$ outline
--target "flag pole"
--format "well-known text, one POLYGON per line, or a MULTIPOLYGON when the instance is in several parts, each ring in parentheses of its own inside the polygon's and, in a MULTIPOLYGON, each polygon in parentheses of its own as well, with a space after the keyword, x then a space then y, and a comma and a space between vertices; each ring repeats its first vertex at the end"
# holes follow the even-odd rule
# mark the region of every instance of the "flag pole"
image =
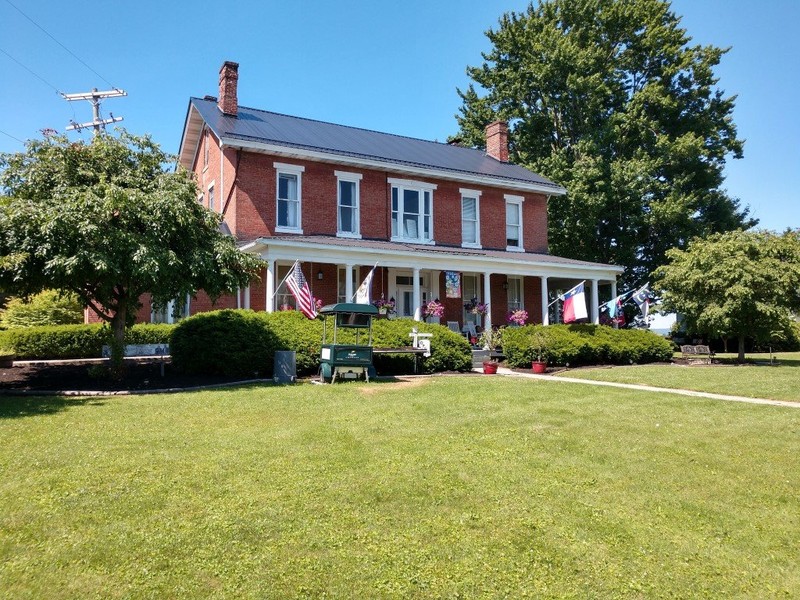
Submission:
MULTIPOLYGON (((360 285, 359 288, 356 289, 352 295, 350 299, 351 303, 355 298, 358 292, 358 289, 360 289, 360 285)), ((366 277, 365 276, 365 281, 368 276, 374 271, 378 264, 377 260, 375 264, 373 267, 366 277)))
MULTIPOLYGON (((286 280, 292 273, 299 260, 296 260, 291 267, 287 273, 287 274, 276 287, 271 299, 274 299, 283 284, 286 280)), ((277 270, 277 264, 276 267, 277 270)))

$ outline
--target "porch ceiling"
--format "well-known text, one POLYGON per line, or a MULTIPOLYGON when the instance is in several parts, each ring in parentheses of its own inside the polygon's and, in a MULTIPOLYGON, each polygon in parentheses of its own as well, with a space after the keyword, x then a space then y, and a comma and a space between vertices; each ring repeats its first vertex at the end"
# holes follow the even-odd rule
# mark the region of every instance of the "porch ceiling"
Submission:
POLYGON ((384 267, 407 268, 418 267, 425 270, 452 270, 457 271, 517 275, 615 280, 618 275, 624 271, 624 267, 558 257, 546 254, 430 245, 422 245, 374 240, 340 238, 332 236, 293 236, 262 237, 240 245, 243 250, 257 254, 268 260, 300 260, 306 262, 363 265, 377 264, 384 267))

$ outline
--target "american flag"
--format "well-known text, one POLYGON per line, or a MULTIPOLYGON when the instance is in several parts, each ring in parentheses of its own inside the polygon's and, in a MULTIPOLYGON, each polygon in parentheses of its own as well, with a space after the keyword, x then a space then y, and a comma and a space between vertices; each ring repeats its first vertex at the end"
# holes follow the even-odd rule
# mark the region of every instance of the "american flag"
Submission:
POLYGON ((317 315, 313 297, 307 282, 301 270, 299 262, 295 262, 292 270, 286 280, 286 284, 297 302, 298 309, 309 319, 314 319, 317 315))

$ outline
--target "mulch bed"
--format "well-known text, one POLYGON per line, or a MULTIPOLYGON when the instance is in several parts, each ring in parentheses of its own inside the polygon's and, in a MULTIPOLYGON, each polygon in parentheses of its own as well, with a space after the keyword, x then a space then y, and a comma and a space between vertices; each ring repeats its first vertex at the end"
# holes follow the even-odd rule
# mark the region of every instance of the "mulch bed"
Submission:
POLYGON ((160 361, 126 361, 126 372, 121 380, 111 380, 96 374, 98 363, 42 364, 15 364, 10 368, 0 368, 0 393, 11 393, 19 391, 141 391, 176 388, 189 388, 241 381, 249 378, 212 375, 188 375, 177 373, 169 362, 164 365, 164 374, 162 378, 160 361))

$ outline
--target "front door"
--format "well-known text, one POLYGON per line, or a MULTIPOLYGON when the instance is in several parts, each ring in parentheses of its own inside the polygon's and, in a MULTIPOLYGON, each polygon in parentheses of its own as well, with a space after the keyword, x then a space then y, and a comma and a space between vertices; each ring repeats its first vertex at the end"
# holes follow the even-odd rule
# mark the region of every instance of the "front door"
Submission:
MULTIPOLYGON (((413 286, 398 286, 397 289, 398 294, 396 312, 398 317, 413 318, 415 312, 418 307, 414 306, 413 297, 413 286)), ((421 301, 423 304, 428 302, 430 294, 426 289, 420 289, 421 301)))

